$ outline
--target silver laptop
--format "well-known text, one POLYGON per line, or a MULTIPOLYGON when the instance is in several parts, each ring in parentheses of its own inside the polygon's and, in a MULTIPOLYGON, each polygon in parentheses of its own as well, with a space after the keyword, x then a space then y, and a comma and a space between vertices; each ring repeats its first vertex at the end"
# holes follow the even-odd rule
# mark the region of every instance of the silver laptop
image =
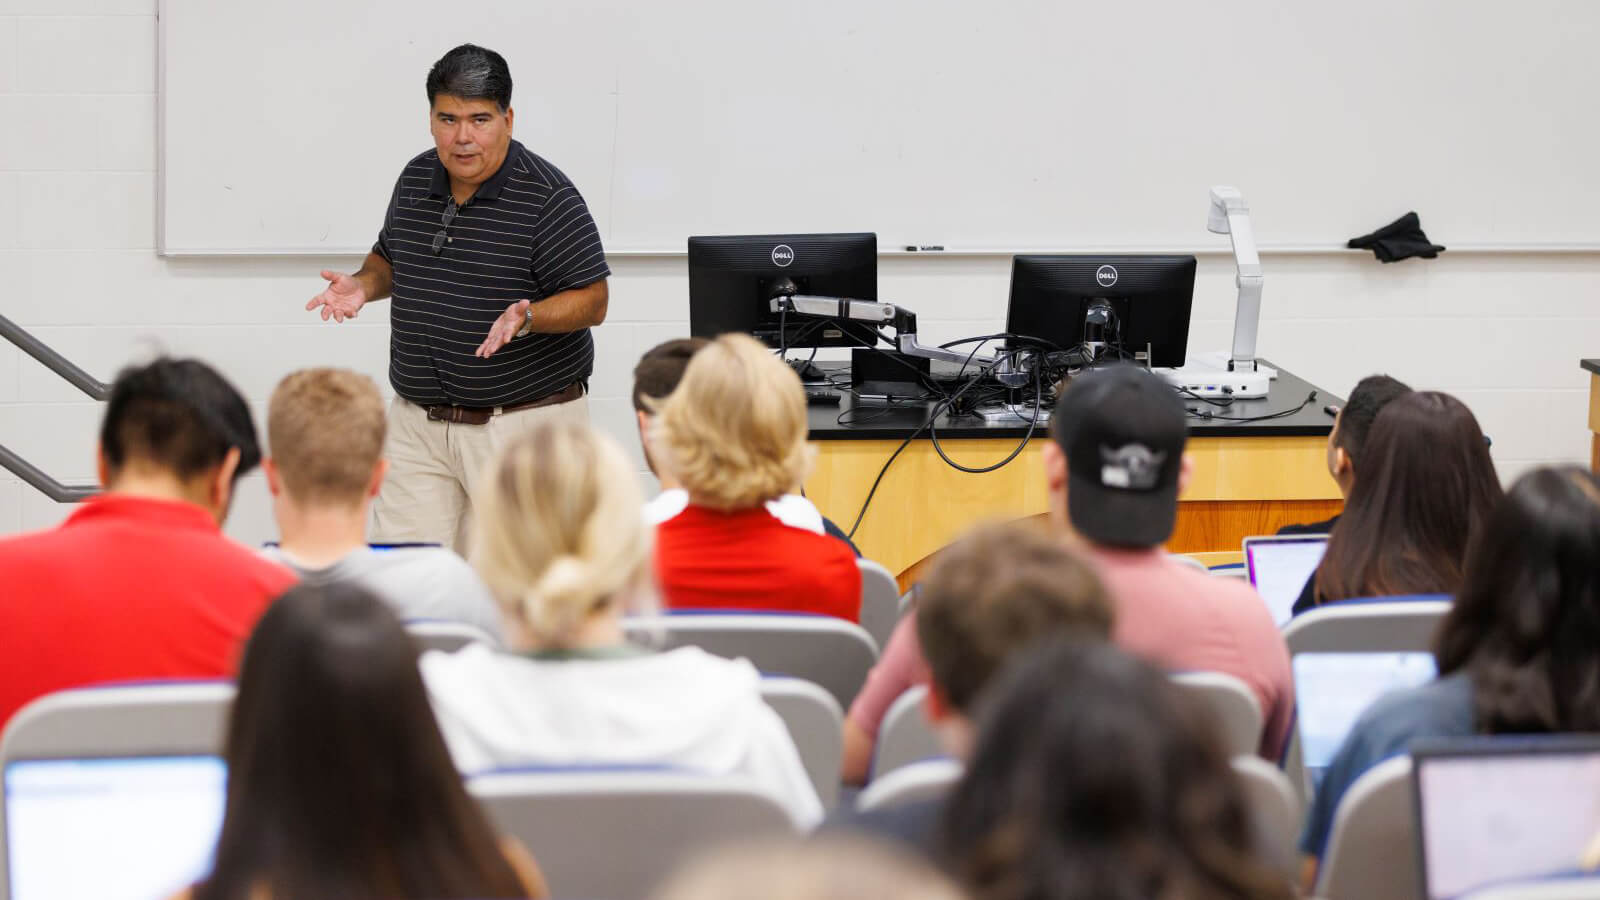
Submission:
POLYGON ((1328 539, 1327 535, 1246 537, 1243 542, 1243 555, 1249 581, 1263 598, 1280 628, 1292 618, 1294 605, 1322 558, 1328 539))
POLYGON ((1600 735, 1563 735, 1559 736, 1509 736, 1420 741, 1412 747, 1419 869, 1423 882, 1423 896, 1431 900, 1460 897, 1490 886, 1588 873, 1600 844, 1600 735))
POLYGON ((167 757, 25 760, 9 762, 4 771, 6 860, 11 900, 55 900, 78 897, 112 900, 151 900, 166 897, 188 886, 209 872, 225 804, 226 766, 216 756, 173 756, 167 757))
POLYGON ((1379 698, 1390 691, 1420 686, 1436 677, 1436 665, 1433 654, 1424 652, 1385 652, 1381 653, 1297 653, 1292 660, 1297 710, 1296 716, 1303 762, 1314 783, 1320 783, 1321 776, 1359 716, 1379 698))

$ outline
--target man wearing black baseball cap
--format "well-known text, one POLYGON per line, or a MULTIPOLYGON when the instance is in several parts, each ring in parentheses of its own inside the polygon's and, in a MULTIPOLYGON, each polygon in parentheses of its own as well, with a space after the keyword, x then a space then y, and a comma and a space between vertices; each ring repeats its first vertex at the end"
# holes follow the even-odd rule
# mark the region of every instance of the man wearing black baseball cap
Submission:
POLYGON ((1053 523, 1085 545, 1116 608, 1114 639, 1120 646, 1172 671, 1216 671, 1239 677, 1254 690, 1266 720, 1260 754, 1273 760, 1280 758, 1292 720, 1293 696, 1288 650, 1264 602, 1245 582, 1213 577, 1171 560, 1161 547, 1175 529, 1179 497, 1191 474, 1192 462, 1184 452, 1187 435, 1185 410, 1173 388, 1144 369, 1121 364, 1077 375, 1062 395, 1052 418, 1053 440, 1043 450, 1053 523))

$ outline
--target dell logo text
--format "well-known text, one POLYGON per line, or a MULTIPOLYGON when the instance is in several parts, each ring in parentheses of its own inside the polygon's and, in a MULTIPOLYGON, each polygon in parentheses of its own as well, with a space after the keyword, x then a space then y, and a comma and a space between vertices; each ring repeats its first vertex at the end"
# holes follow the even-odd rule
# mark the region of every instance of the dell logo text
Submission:
POLYGON ((772 262, 779 267, 788 267, 794 260, 794 251, 787 245, 779 245, 774 247, 771 253, 772 262))
POLYGON ((1116 268, 1110 265, 1102 265, 1097 270, 1095 274, 1097 283, 1102 287, 1112 287, 1117 281, 1119 276, 1116 268))

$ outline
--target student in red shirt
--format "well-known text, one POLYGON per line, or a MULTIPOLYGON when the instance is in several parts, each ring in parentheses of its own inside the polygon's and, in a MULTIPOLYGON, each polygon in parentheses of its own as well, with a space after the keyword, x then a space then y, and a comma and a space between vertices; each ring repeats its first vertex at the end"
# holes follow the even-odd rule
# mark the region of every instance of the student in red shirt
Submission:
POLYGON ((652 460, 669 470, 687 493, 686 508, 662 522, 657 528, 657 573, 665 605, 671 608, 709 608, 816 613, 859 621, 861 577, 849 546, 821 532, 819 513, 815 530, 797 524, 794 515, 777 516, 770 503, 797 492, 814 458, 807 443, 806 400, 797 375, 766 348, 748 336, 728 334, 718 338, 693 355, 678 386, 662 406, 648 439, 652 460))
POLYGON ((97 451, 99 478, 106 492, 82 505, 60 527, 0 542, 0 725, 33 699, 55 691, 102 682, 171 678, 216 678, 232 676, 239 647, 270 600, 294 582, 293 574, 222 535, 220 525, 227 515, 236 479, 261 461, 256 433, 245 399, 215 371, 200 361, 164 359, 120 373, 108 398, 97 451))

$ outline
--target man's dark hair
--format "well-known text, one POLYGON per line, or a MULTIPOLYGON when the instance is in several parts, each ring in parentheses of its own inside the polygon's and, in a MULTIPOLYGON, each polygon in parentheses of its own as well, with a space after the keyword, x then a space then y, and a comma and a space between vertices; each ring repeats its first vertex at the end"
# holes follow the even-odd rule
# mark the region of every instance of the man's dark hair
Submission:
POLYGON ((239 448, 240 458, 234 480, 260 464, 261 454, 256 431, 246 400, 216 371, 199 360, 162 358, 145 365, 123 369, 112 386, 100 432, 100 443, 106 462, 113 473, 134 459, 162 466, 184 482, 222 463, 230 448, 239 448))
POLYGON ((509 109, 512 95, 512 80, 506 60, 497 52, 471 44, 463 44, 449 51, 432 66, 426 80, 426 89, 430 107, 440 93, 468 100, 493 100, 502 113, 509 109))
POLYGON ((977 697, 996 672, 1020 652, 1042 638, 1067 633, 1084 639, 1109 640, 1114 615, 1111 601, 1089 565, 1054 536, 1026 524, 1010 523, 980 527, 941 552, 928 578, 919 586, 916 624, 918 638, 934 685, 953 710, 969 715, 977 697))
POLYGON ((634 384, 632 394, 634 408, 638 411, 654 414, 655 410, 647 405, 647 401, 662 401, 675 390, 694 354, 710 342, 704 338, 681 338, 667 341, 652 348, 643 355, 634 370, 634 384))
POLYGON ((1409 386, 1391 376, 1379 374, 1363 378, 1352 390, 1340 414, 1336 442, 1352 460, 1358 460, 1365 445, 1367 437, 1378 414, 1389 402, 1413 390, 1409 386))

